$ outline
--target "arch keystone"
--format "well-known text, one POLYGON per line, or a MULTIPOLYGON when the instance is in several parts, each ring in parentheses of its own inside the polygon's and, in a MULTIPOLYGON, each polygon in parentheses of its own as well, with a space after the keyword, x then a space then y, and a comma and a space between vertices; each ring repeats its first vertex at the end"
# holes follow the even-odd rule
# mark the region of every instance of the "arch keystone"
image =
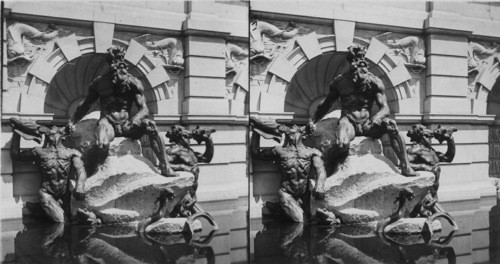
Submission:
POLYGON ((268 71, 268 72, 273 74, 283 79, 288 82, 292 79, 294 75, 297 70, 292 64, 291 62, 287 60, 282 57, 278 57, 273 63, 270 67, 268 71))
POLYGON ((114 29, 115 25, 110 23, 96 22, 94 22, 94 29, 95 53, 106 53, 107 49, 112 46, 113 39, 114 33, 114 29))
POLYGON ((334 30, 336 47, 336 51, 344 52, 348 50, 346 49, 353 44, 355 28, 355 22, 352 21, 336 20, 334 22, 334 30))
POLYGON ((481 84, 483 86, 490 92, 497 79, 500 74, 500 70, 498 64, 498 62, 488 69, 484 69, 479 75, 476 82, 481 84))
POLYGON ((315 32, 311 32, 313 33, 297 38, 297 42, 306 56, 308 60, 310 60, 315 57, 320 55, 323 53, 320 45, 318 41, 318 38, 315 32))
POLYGON ((58 39, 56 43, 61 50, 67 61, 70 61, 81 56, 82 55, 78 43, 77 39, 75 34, 73 34, 67 37, 58 39))
POLYGON ((150 84, 153 88, 169 80, 170 80, 170 78, 166 72, 162 65, 158 65, 151 71, 146 75, 146 77, 150 84))
POLYGON ((138 42, 136 40, 132 39, 129 45, 125 55, 125 60, 129 61, 132 65, 137 65, 147 51, 147 48, 142 45, 138 42))
POLYGON ((374 64, 378 64, 382 58, 390 48, 377 39, 372 37, 365 58, 368 59, 374 63, 374 64))
POLYGON ((387 74, 388 77, 394 87, 411 79, 412 78, 405 65, 401 63, 400 63, 387 74))
POLYGON ((51 83, 50 82, 55 75, 56 74, 56 70, 43 58, 42 57, 38 57, 38 58, 33 64, 28 73, 33 75, 47 83, 51 83))

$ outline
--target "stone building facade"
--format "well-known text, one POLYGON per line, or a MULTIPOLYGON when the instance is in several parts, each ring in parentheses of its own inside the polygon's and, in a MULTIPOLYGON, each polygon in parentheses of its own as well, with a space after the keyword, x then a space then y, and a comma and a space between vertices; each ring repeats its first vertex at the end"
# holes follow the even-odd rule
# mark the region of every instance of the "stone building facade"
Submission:
MULTIPOLYGON (((4 236, 17 227, 11 226, 28 211, 23 210, 23 203, 36 201, 40 180, 36 167, 29 163, 12 162, 9 153, 12 130, 8 122, 9 117, 22 117, 64 125, 76 106, 85 96, 90 82, 102 73, 106 67, 104 52, 113 45, 125 48, 130 71, 144 86, 148 107, 163 137, 171 125, 180 123, 191 129, 197 126, 214 128, 218 131, 212 135, 216 152, 211 164, 201 164, 198 195, 202 207, 214 216, 222 229, 215 238, 217 262, 246 262, 246 241, 248 186, 246 143, 247 139, 248 63, 248 2, 204 1, 185 2, 181 1, 63 2, 14 2, 5 2, 2 18, 4 36, 2 69, 3 73, 2 96, 1 211, 2 229, 5 241, 2 256, 12 251, 15 243, 4 236)), ((147 140, 142 140, 143 154, 155 160, 147 140)), ((35 143, 24 141, 22 147, 34 147, 35 143)), ((203 153, 204 145, 196 146, 195 150, 203 153)))
MULTIPOLYGON (((472 224, 472 230, 462 230, 459 239, 475 239, 489 237, 489 223, 478 219, 488 219, 488 214, 496 202, 496 186, 498 175, 498 142, 499 102, 497 96, 499 84, 498 47, 500 36, 497 29, 500 25, 500 5, 496 3, 400 2, 383 2, 379 1, 357 2, 276 2, 252 1, 250 19, 255 24, 266 25, 266 31, 251 27, 251 41, 261 42, 267 57, 262 60, 251 61, 250 80, 250 114, 264 118, 268 117, 288 122, 305 123, 320 101, 326 97, 331 80, 350 68, 342 55, 352 43, 366 47, 370 71, 381 78, 385 86, 392 117, 397 121, 403 138, 412 124, 422 123, 434 129, 439 125, 456 127, 458 131, 455 135, 457 154, 453 163, 442 165, 439 195, 440 203, 458 219, 472 224), (282 30, 289 34, 273 34, 282 30)), ((251 219, 258 219, 268 211, 261 205, 266 201, 276 201, 280 178, 275 166, 271 162, 253 161, 252 174, 250 208, 251 219)), ((464 248, 462 252, 456 252, 464 263, 488 261, 488 249, 486 244, 482 249, 464 248)), ((390 150, 390 144, 383 139, 385 155, 394 157, 390 150)), ((446 152, 446 146, 434 142, 437 150, 446 152)), ((262 143, 270 146, 276 144, 270 140, 262 143)))

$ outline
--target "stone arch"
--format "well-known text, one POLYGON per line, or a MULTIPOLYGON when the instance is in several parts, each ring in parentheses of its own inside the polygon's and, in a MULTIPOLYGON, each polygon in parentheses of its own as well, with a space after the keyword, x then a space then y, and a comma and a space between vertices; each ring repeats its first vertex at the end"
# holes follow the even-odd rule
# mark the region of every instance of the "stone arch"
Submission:
MULTIPOLYGON (((340 62, 340 58, 345 57, 345 52, 336 49, 336 35, 331 35, 318 36, 314 33, 303 36, 297 38, 293 49, 287 53, 281 55, 273 61, 269 68, 264 90, 260 95, 260 113, 289 116, 293 115, 295 120, 299 121, 305 118, 307 109, 313 104, 318 103, 319 98, 326 96, 327 88, 310 90, 306 100, 302 100, 298 105, 292 105, 291 100, 300 96, 300 92, 296 91, 297 74, 301 74, 304 69, 311 66, 311 63, 325 63, 326 59, 322 59, 322 57, 340 62)), ((367 47, 367 53, 366 57, 369 62, 370 71, 381 78, 386 87, 387 95, 390 107, 393 112, 399 112, 399 101, 413 97, 414 93, 410 88, 409 81, 411 76, 403 62, 392 56, 387 53, 389 49, 386 45, 373 37, 370 42, 354 36, 352 43, 367 47)))
MULTIPOLYGON (((57 40, 53 50, 46 56, 41 56, 30 66, 26 81, 28 88, 26 93, 21 94, 20 108, 21 112, 30 112, 43 113, 47 115, 52 115, 52 119, 66 119, 78 102, 84 98, 87 87, 77 87, 70 89, 62 86, 74 83, 67 74, 73 62, 76 66, 84 61, 92 65, 80 65, 81 69, 85 69, 89 76, 80 76, 80 80, 87 84, 108 66, 103 63, 105 49, 112 45, 124 48, 127 52, 125 58, 130 64, 131 74, 138 78, 145 88, 145 95, 151 114, 178 115, 179 111, 177 92, 168 87, 167 82, 172 79, 161 63, 156 63, 146 56, 147 48, 133 39, 128 43, 119 39, 109 38, 108 45, 102 44, 102 40, 94 37, 87 37, 78 39, 74 34, 57 40), (170 107, 162 107, 166 104, 170 107)), ((73 75, 76 79, 78 73, 73 75)))

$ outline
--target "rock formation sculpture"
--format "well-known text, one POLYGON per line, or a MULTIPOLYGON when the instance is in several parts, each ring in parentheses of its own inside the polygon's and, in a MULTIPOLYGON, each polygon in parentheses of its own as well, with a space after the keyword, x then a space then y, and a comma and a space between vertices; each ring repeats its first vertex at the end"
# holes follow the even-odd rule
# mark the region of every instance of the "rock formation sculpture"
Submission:
POLYGON ((34 121, 15 118, 11 118, 10 123, 15 132, 12 139, 10 151, 11 159, 19 161, 34 161, 40 171, 42 179, 42 184, 38 194, 42 209, 48 218, 54 222, 67 222, 73 218, 76 214, 75 208, 71 206, 73 198, 82 199, 85 197, 85 182, 87 177, 81 157, 81 153, 76 150, 68 148, 62 145, 62 139, 69 134, 66 128, 59 128, 55 126, 49 127, 38 125, 34 121), (37 147, 27 150, 21 150, 20 145, 20 137, 30 140, 34 140, 40 143, 42 135, 46 137, 42 147, 37 147), (76 172, 76 186, 73 186, 70 179, 70 172, 73 168, 76 172))

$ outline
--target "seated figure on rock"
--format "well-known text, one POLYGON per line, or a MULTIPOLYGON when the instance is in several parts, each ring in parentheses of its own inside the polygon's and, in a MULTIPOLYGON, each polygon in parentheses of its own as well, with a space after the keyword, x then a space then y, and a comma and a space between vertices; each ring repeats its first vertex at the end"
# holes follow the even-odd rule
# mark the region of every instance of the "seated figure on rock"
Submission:
POLYGON ((144 94, 144 89, 137 79, 128 73, 128 66, 124 59, 125 53, 122 48, 112 47, 108 49, 106 61, 110 64, 110 68, 105 74, 94 79, 89 88, 87 96, 77 107, 73 117, 69 121, 68 126, 74 130, 74 123, 80 121, 89 111, 94 103, 99 100, 100 104, 101 114, 96 131, 96 145, 104 152, 108 151, 109 143, 116 137, 129 137, 133 139, 138 139, 147 133, 149 137, 152 149, 159 160, 161 174, 165 176, 177 176, 169 166, 166 156, 164 142, 158 132, 155 122, 151 120, 147 119, 149 112, 144 94), (133 104, 137 105, 138 111, 133 117, 131 112, 133 104))
MULTIPOLYGON (((275 162, 281 174, 281 186, 278 192, 280 207, 287 217, 294 222, 304 222, 304 211, 309 212, 309 204, 311 192, 316 199, 324 199, 324 184, 326 177, 326 172, 323 163, 322 154, 319 150, 305 146, 302 141, 305 128, 294 125, 290 127, 277 124, 273 122, 267 124, 255 118, 250 118, 250 122, 253 128, 253 132, 250 145, 252 157, 259 160, 271 160, 275 162), (284 145, 267 148, 260 147, 260 137, 271 138, 278 140, 284 134, 284 145), (316 179, 316 184, 312 192, 308 189, 310 177, 316 179), (311 177, 310 172, 314 172, 316 177, 311 177)), ((332 224, 336 222, 335 215, 319 208, 316 213, 316 217, 320 224, 332 224)))
POLYGON ((67 130, 63 128, 59 128, 55 126, 49 127, 38 125, 34 121, 15 118, 11 118, 10 123, 14 130, 10 151, 11 159, 17 161, 34 161, 40 171, 42 178, 42 183, 38 195, 43 212, 54 222, 64 223, 74 219, 76 211, 72 204, 74 197, 82 200, 85 196, 85 181, 87 177, 84 167, 80 152, 63 146, 62 141, 67 134, 67 130), (43 134, 45 137, 44 145, 27 150, 20 149, 20 140, 21 136, 26 139, 41 142, 43 134), (73 169, 76 174, 76 187, 70 181, 70 173, 73 169))
POLYGON ((331 83, 329 93, 325 100, 320 104, 310 118, 308 126, 313 132, 315 129, 315 123, 319 121, 326 115, 337 99, 340 99, 341 109, 341 117, 338 122, 338 126, 335 132, 336 136, 333 152, 340 156, 348 151, 350 143, 356 136, 368 136, 376 139, 381 138, 384 134, 388 134, 390 138, 391 144, 400 162, 401 170, 401 174, 408 176, 417 176, 411 167, 405 152, 406 148, 404 139, 400 135, 395 121, 388 118, 390 112, 385 93, 385 87, 380 79, 368 71, 368 64, 365 60, 366 48, 354 45, 348 48, 347 59, 350 64, 350 70, 334 79, 331 83), (372 116, 370 112, 374 101, 380 110, 372 116))

